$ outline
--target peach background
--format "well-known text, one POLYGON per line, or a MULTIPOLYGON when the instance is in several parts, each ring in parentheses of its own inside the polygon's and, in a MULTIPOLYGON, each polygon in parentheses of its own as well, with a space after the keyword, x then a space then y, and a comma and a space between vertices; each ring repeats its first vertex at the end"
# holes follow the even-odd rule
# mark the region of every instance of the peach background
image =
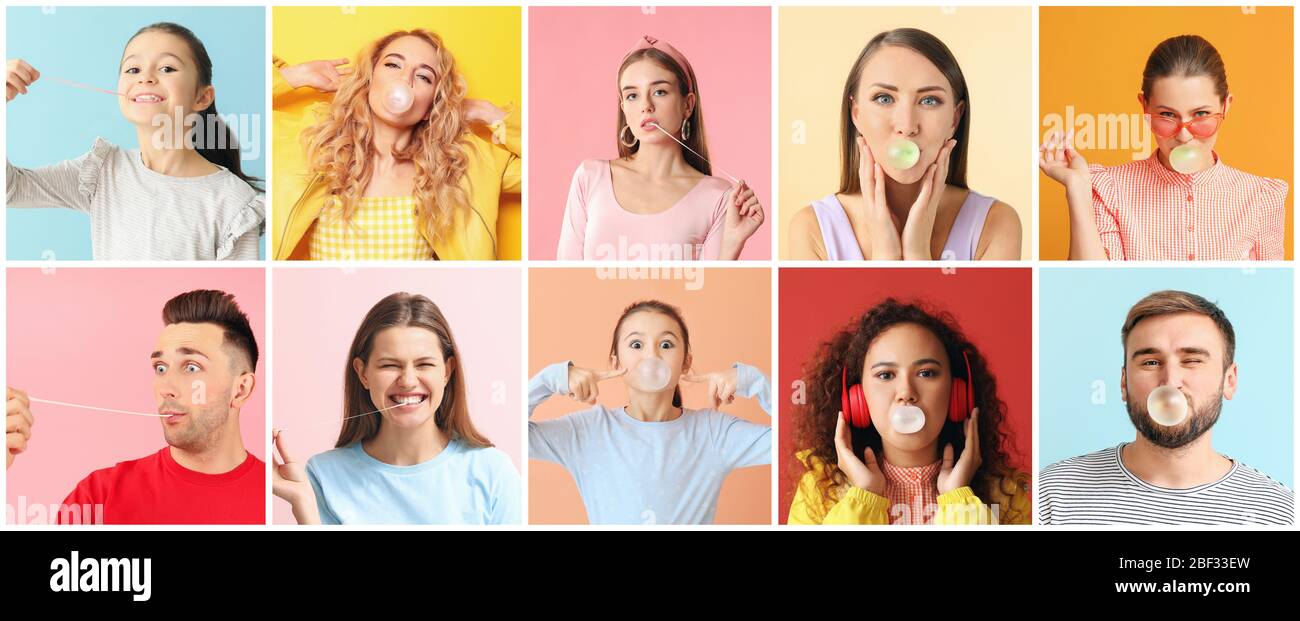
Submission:
MULTIPOLYGON (((595 268, 537 268, 529 270, 529 376, 534 375, 546 365, 568 359, 588 368, 607 368, 609 347, 615 325, 624 307, 636 301, 653 298, 679 306, 689 329, 695 370, 704 372, 725 369, 738 360, 771 375, 771 271, 767 269, 732 268, 702 269, 701 287, 688 291, 685 280, 600 279, 595 268)), ((586 523, 587 519, 577 487, 569 473, 560 465, 531 459, 529 463, 529 523, 586 523)), ((734 470, 724 483, 715 520, 719 524, 771 524, 771 468, 753 467, 734 470)), ((535 410, 534 419, 549 419, 589 407, 559 395, 550 398, 535 410)), ((757 423, 770 425, 773 421, 753 399, 738 399, 722 411, 757 423)), ((602 383, 600 402, 610 408, 626 404, 626 390, 620 381, 602 383)), ((688 407, 703 407, 706 401, 704 385, 683 384, 683 400, 688 407)))
MULTIPOLYGON (((1291 7, 1248 7, 1255 13, 1247 14, 1244 7, 1043 7, 1040 14, 1040 117, 1053 113, 1066 117, 1066 105, 1073 105, 1076 114, 1142 114, 1136 95, 1141 91, 1142 72, 1149 54, 1161 40, 1181 34, 1198 34, 1211 42, 1223 57, 1234 102, 1216 143, 1216 149, 1226 164, 1256 175, 1283 179, 1292 186, 1288 192, 1284 257, 1293 259, 1293 192, 1293 11, 1291 7)), ((1040 259, 1063 260, 1068 257, 1069 229, 1063 186, 1038 172, 1040 204, 1040 259)), ((1134 159, 1132 150, 1080 150, 1088 162, 1114 166, 1134 159)), ((1049 131, 1039 118, 1037 142, 1049 131)))
POLYGON ((614 134, 617 115, 617 70, 623 58, 644 33, 671 43, 687 58, 696 73, 708 137, 709 158, 715 165, 715 175, 725 179, 718 166, 748 183, 766 209, 766 221, 748 241, 740 258, 757 261, 771 257, 772 204, 771 183, 771 7, 657 7, 649 14, 641 7, 529 7, 529 188, 529 256, 533 259, 555 260, 564 206, 573 175, 582 159, 618 157, 614 134))
POLYGON ((966 175, 971 188, 1008 204, 1018 212, 1023 230, 1021 259, 1030 260, 1032 221, 1031 199, 1035 160, 1032 148, 1035 135, 1026 120, 1032 118, 1032 60, 1031 15, 1029 7, 780 7, 779 12, 779 121, 776 128, 780 177, 778 215, 781 258, 788 258, 789 222, 798 210, 838 189, 840 164, 839 151, 840 103, 847 74, 864 45, 879 32, 899 27, 921 28, 941 39, 955 55, 969 87, 972 121, 966 175), (804 143, 795 144, 796 130, 804 133, 804 143))
MULTIPOLYGON (((265 400, 267 368, 263 270, 259 268, 45 268, 7 269, 7 384, 26 391, 32 397, 147 413, 156 411, 149 355, 163 326, 160 312, 169 298, 193 289, 218 289, 231 293, 250 320, 259 349, 256 389, 240 414, 241 436, 248 452, 265 460, 265 400)), ((60 503, 80 480, 95 470, 147 456, 166 446, 159 419, 35 403, 31 407, 36 420, 28 450, 19 456, 7 473, 7 501, 15 507, 21 494, 26 505, 60 503)))
MULTIPOLYGON (((520 372, 521 326, 521 270, 508 267, 457 267, 453 269, 435 267, 371 268, 276 267, 271 276, 275 308, 274 331, 276 348, 273 428, 284 430, 294 458, 304 463, 310 456, 333 448, 341 426, 343 395, 342 379, 351 342, 365 314, 382 298, 399 290, 424 295, 438 305, 447 319, 461 354, 471 416, 477 428, 512 458, 517 468, 522 464, 520 372)), ((288 504, 276 498, 273 502, 274 524, 294 524, 288 504)))

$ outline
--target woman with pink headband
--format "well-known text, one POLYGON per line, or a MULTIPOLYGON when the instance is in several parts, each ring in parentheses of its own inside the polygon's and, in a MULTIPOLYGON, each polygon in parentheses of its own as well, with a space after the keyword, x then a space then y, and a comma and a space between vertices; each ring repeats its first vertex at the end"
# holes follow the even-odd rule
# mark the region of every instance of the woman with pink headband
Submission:
POLYGON ((619 159, 584 159, 575 172, 568 195, 557 255, 557 259, 659 259, 738 259, 746 241, 763 223, 764 212, 752 189, 742 180, 713 177, 708 155, 700 94, 694 71, 684 55, 668 43, 647 35, 624 57, 618 72, 619 102, 617 133, 619 159))

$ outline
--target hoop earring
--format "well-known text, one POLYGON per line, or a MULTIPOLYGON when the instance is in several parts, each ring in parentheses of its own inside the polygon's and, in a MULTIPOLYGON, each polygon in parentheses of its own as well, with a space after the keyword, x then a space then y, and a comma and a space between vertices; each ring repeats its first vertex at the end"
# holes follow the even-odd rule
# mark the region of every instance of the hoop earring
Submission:
POLYGON ((689 139, 690 133, 690 129, 689 118, 685 119, 682 124, 681 131, 682 139, 685 140, 689 139))
POLYGON ((624 132, 630 130, 630 126, 624 125, 622 129, 619 134, 619 142, 625 147, 630 148, 635 147, 639 141, 633 133, 633 139, 631 143, 624 142, 623 137, 624 132))

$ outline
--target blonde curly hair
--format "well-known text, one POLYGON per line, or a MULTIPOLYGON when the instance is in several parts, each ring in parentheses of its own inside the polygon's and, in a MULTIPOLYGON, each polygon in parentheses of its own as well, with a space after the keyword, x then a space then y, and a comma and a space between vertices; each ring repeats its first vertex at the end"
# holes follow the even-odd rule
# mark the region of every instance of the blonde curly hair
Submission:
POLYGON ((344 77, 333 100, 327 109, 317 114, 316 124, 306 127, 300 136, 311 172, 321 174, 328 185, 329 193, 338 200, 344 222, 349 222, 363 193, 374 173, 373 118, 368 99, 373 73, 383 51, 394 40, 407 36, 419 37, 435 49, 434 80, 435 95, 428 116, 411 128, 411 139, 405 148, 392 154, 398 161, 412 161, 416 167, 414 194, 417 204, 417 224, 430 240, 439 240, 453 222, 457 211, 469 208, 469 192, 459 183, 469 167, 467 151, 469 126, 461 111, 467 88, 452 55, 437 34, 421 29, 394 31, 372 43, 358 55, 352 73, 344 77))

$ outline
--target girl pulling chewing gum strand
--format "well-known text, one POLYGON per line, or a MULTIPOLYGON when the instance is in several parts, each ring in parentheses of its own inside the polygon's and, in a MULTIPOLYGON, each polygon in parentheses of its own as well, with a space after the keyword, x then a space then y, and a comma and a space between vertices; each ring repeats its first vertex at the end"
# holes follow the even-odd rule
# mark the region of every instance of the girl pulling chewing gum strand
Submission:
MULTIPOLYGON (((157 23, 142 28, 127 43, 122 55, 116 90, 90 89, 117 95, 121 113, 136 129, 139 148, 126 150, 98 137, 89 152, 77 158, 38 168, 18 168, 7 162, 7 207, 67 207, 90 216, 93 257, 98 260, 256 260, 265 216, 264 195, 254 179, 241 171, 239 147, 235 135, 217 115, 212 62, 202 42, 187 28, 173 23, 157 23)), ((28 93, 42 77, 39 70, 22 59, 11 59, 6 66, 6 102, 28 93)), ((55 78, 56 83, 84 87, 76 83, 55 78)))

